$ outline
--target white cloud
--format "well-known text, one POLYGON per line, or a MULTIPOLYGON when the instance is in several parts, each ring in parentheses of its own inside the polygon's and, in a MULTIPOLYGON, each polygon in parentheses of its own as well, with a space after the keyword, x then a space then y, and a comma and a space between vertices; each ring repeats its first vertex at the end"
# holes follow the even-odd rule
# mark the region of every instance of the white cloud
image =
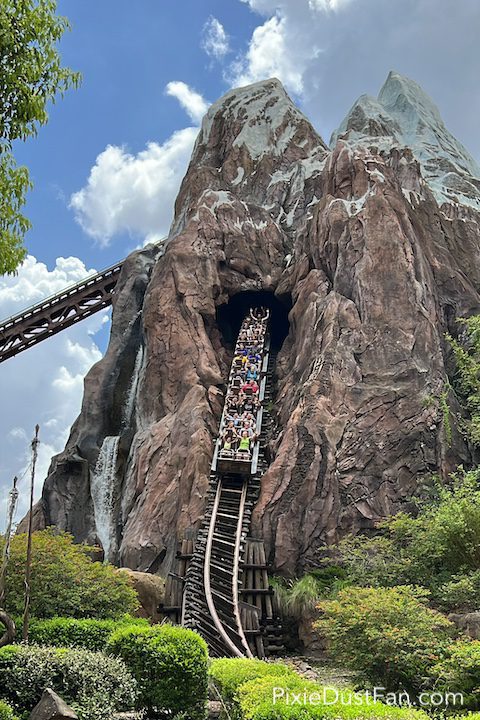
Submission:
POLYGON ((190 127, 175 132, 163 145, 151 141, 143 151, 135 155, 128 152, 125 148, 109 145, 97 158, 85 186, 71 197, 70 206, 74 211, 76 219, 88 235, 94 238, 103 246, 109 245, 115 235, 127 232, 134 237, 157 239, 167 234, 172 219, 174 203, 180 184, 188 164, 198 128, 190 127))
POLYGON ((284 85, 295 93, 300 94, 303 89, 301 55, 289 52, 289 43, 286 18, 274 16, 258 27, 254 31, 245 57, 234 63, 231 69, 231 79, 233 84, 240 86, 272 77, 276 77, 282 81, 284 85))
POLYGON ((229 38, 223 26, 218 19, 211 15, 203 27, 202 38, 202 47, 209 56, 217 59, 221 59, 230 51, 229 42, 229 38))
POLYGON ((302 105, 303 110, 327 141, 357 97, 363 93, 376 94, 392 68, 413 78, 434 98, 448 127, 476 156, 480 158, 480 141, 477 118, 480 111, 480 95, 476 91, 480 66, 480 47, 478 43, 478 29, 480 21, 480 3, 476 0, 463 0, 455 5, 455 17, 451 12, 451 0, 403 0, 396 2, 381 0, 250 0, 242 1, 261 17, 246 50, 227 70, 226 75, 232 85, 261 80, 271 76, 277 76, 302 105), (430 31, 435 20, 435 34, 430 31))
MULTIPOLYGON (((93 338, 108 317, 108 311, 101 311, 95 315, 5 362, 0 365, 0 393, 2 409, 0 420, 0 527, 4 524, 7 498, 13 476, 23 474, 30 460, 30 445, 36 422, 40 425, 40 443, 36 479, 36 497, 38 497, 52 456, 63 449, 72 423, 80 411, 83 389, 83 378, 93 364, 101 358, 101 353, 93 338)), ((54 293, 92 273, 77 257, 58 258, 52 271, 29 255, 16 276, 0 278, 0 317, 6 317, 54 293)), ((20 504, 17 517, 21 517, 28 507, 28 472, 19 484, 20 504)))
POLYGON ((170 81, 166 87, 166 94, 176 98, 187 113, 192 121, 199 124, 208 109, 209 105, 201 95, 190 87, 185 83, 181 81, 170 81))

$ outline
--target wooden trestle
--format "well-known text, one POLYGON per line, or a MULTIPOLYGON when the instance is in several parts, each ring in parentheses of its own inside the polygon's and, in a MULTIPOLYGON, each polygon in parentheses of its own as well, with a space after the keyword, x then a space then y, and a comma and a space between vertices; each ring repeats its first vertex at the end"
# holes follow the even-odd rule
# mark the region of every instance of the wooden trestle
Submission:
MULTIPOLYGON (((268 465, 265 451, 272 423, 269 408, 272 397, 272 383, 276 357, 270 348, 268 333, 266 328, 262 352, 261 376, 259 395, 261 406, 256 418, 257 439, 248 462, 231 457, 222 457, 220 436, 217 441, 213 460, 204 519, 198 533, 191 530, 186 533, 177 553, 174 568, 167 579, 163 614, 173 622, 197 630, 205 639, 213 656, 253 656, 262 657, 281 651, 281 627, 272 588, 269 584, 264 544, 262 540, 249 537, 251 516, 259 495, 261 478, 268 465)), ((231 391, 237 367, 232 363, 227 393, 231 391)), ((225 408, 219 430, 224 428, 225 408)))

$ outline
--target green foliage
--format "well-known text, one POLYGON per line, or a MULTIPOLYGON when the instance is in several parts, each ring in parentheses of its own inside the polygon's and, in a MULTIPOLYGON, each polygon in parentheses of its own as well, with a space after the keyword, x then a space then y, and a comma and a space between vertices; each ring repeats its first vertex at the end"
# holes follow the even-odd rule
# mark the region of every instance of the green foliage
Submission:
POLYGON ((456 371, 454 379, 454 386, 462 398, 470 414, 470 420, 466 424, 467 433, 471 441, 476 445, 480 445, 480 315, 458 320, 465 326, 466 338, 464 345, 447 333, 447 339, 451 346, 456 360, 456 371))
POLYGON ((437 601, 439 606, 449 611, 455 610, 468 611, 474 608, 477 609, 480 607, 480 569, 467 574, 454 575, 450 580, 439 587, 437 594, 437 601))
POLYGON ((131 709, 134 705, 137 695, 136 683, 121 660, 107 656, 102 653, 83 650, 63 649, 33 646, 15 645, 0 649, 0 686, 6 698, 18 712, 28 712, 38 703, 45 688, 50 687, 62 697, 79 715, 80 720, 110 720, 114 712, 131 709))
POLYGON ((0 274, 13 272, 24 257, 23 237, 31 223, 21 214, 26 192, 31 186, 27 168, 17 167, 11 151, 13 141, 26 139, 37 134, 39 127, 48 121, 47 105, 71 87, 79 85, 80 75, 62 66, 56 44, 69 27, 67 19, 56 15, 57 5, 56 0, 0 0, 0 44, 1 50, 0 77, 0 211, 0 274))
POLYGON ((444 659, 434 666, 432 674, 435 679, 436 689, 445 692, 459 692, 463 693, 465 708, 480 709, 480 641, 463 641, 459 640, 448 648, 448 654, 444 659))
MULTIPOLYGON (((30 624, 29 633, 29 641, 36 644, 57 647, 70 647, 83 648, 94 651, 104 649, 110 636, 119 629, 123 627, 150 627, 148 620, 125 615, 117 620, 108 619, 100 620, 91 618, 87 619, 82 619, 58 617, 44 620, 33 619, 30 624)), ((20 634, 20 627, 18 633, 20 634)))
POLYGON ((209 674, 221 696, 224 702, 231 706, 235 700, 237 690, 243 684, 253 679, 265 677, 274 675, 277 679, 288 677, 298 677, 292 670, 282 663, 270 663, 256 659, 240 658, 220 658, 212 661, 209 670, 209 674))
POLYGON ((32 187, 27 168, 16 166, 14 158, 9 151, 0 152, 0 275, 13 272, 24 259, 26 255, 26 250, 23 245, 23 237, 32 224, 22 215, 21 209, 25 203, 26 192, 32 187))
POLYGON ((107 652, 123 659, 138 683, 140 694, 140 706, 164 714, 188 713, 189 720, 204 720, 207 697, 207 647, 205 641, 195 632, 179 627, 167 625, 148 628, 131 627, 119 630, 112 635, 107 644, 107 652))
MULTIPOLYGON (((57 534, 51 529, 33 533, 32 548, 31 599, 31 615, 38 618, 62 617, 95 617, 99 619, 120 617, 126 613, 133 613, 138 606, 138 599, 126 574, 118 572, 111 566, 92 561, 88 553, 93 549, 83 545, 74 544, 71 536, 64 533, 57 534)), ((24 586, 23 582, 26 558, 26 534, 19 534, 12 538, 10 559, 6 579, 6 610, 13 616, 20 616, 23 611, 24 586)))
POLYGON ((328 597, 343 587, 346 583, 346 571, 341 567, 332 565, 314 569, 299 579, 289 580, 281 578, 274 578, 275 593, 277 604, 282 615, 298 621, 303 617, 313 612, 320 599, 328 597))
POLYGON ((416 690, 421 686, 422 679, 428 676, 430 666, 442 657, 453 633, 454 627, 444 616, 426 606, 428 594, 424 589, 403 586, 391 588, 369 588, 353 587, 340 591, 336 599, 322 601, 319 606, 322 616, 314 625, 327 638, 329 654, 337 661, 361 673, 366 680, 393 690, 399 689, 416 690))
POLYGON ((345 539, 338 547, 340 557, 353 584, 369 586, 390 586, 403 584, 422 585, 430 589, 433 602, 447 610, 459 606, 454 592, 462 590, 462 577, 470 578, 464 597, 470 597, 474 609, 478 605, 477 580, 476 572, 480 566, 480 491, 478 483, 479 471, 464 472, 460 471, 452 477, 451 486, 437 486, 435 498, 428 504, 419 505, 417 517, 401 512, 380 525, 381 534, 375 537, 358 536, 345 539), (460 586, 452 587, 460 582, 460 586))
MULTIPOLYGON (((379 702, 367 702, 363 697, 363 702, 355 703, 352 698, 351 704, 336 698, 331 688, 325 689, 298 676, 276 676, 261 677, 242 684, 237 691, 237 700, 243 720, 310 720, 362 720, 382 718, 386 720, 428 720, 426 713, 422 711, 385 705, 379 702), (292 702, 290 693, 301 693, 302 702, 292 702), (278 697, 278 689, 283 689, 286 694, 282 697, 278 697), (274 703, 274 691, 276 687, 277 695, 274 703)), ((352 695, 351 691, 343 691, 344 694, 352 695)))
POLYGON ((16 720, 15 717, 14 712, 10 705, 0 699, 0 720, 16 720))

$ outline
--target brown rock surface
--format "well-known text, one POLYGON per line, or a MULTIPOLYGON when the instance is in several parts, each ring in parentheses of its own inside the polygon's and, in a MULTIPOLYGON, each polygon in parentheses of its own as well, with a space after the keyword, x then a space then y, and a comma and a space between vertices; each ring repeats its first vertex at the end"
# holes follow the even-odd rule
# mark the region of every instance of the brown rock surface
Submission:
POLYGON ((399 147, 382 150, 342 138, 330 152, 275 79, 229 93, 208 111, 177 200, 175 218, 164 255, 151 249, 133 255, 125 265, 114 310, 111 341, 106 356, 87 375, 83 407, 64 452, 53 461, 35 520, 70 530, 79 541, 108 536, 107 553, 112 560, 132 568, 162 573, 170 569, 178 535, 202 519, 214 438, 220 416, 231 345, 224 307, 241 292, 260 293, 283 302, 291 325, 277 362, 278 390, 275 404, 278 432, 270 441, 273 460, 262 481, 261 496, 254 513, 254 532, 265 538, 271 562, 279 572, 300 573, 344 533, 373 527, 378 520, 408 504, 420 481, 435 471, 444 477, 460 462, 469 463, 470 453, 454 427, 451 445, 446 442, 439 402, 451 365, 443 333, 456 330, 455 318, 480 309, 480 249, 477 212, 455 205, 439 207, 411 150, 399 147), (100 478, 114 489, 106 520, 93 506, 100 478), (105 438, 118 438, 117 450, 107 472, 99 460, 105 438))
POLYGON ((121 568, 119 572, 127 573, 131 581, 133 587, 138 595, 140 606, 136 616, 150 619, 154 622, 158 622, 163 618, 159 612, 159 606, 164 600, 165 581, 160 576, 132 570, 128 568, 121 568))

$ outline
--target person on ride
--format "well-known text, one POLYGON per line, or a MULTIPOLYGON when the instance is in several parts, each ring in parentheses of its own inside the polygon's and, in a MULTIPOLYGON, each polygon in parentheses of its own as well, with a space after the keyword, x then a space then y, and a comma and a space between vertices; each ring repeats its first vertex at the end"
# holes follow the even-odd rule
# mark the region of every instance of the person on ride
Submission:
POLYGON ((254 379, 251 379, 246 382, 241 388, 241 392, 246 395, 251 394, 257 394, 259 391, 259 387, 257 383, 254 379))
POLYGON ((252 348, 248 355, 248 361, 251 363, 256 363, 260 362, 261 358, 260 354, 256 348, 252 348))
POLYGON ((252 438, 249 437, 248 433, 245 429, 241 434, 241 435, 238 447, 237 452, 247 455, 250 455, 251 449, 252 438))
POLYGON ((250 396, 245 396, 242 406, 244 413, 250 414, 254 412, 255 406, 255 399, 253 395, 248 395, 250 396))
POLYGON ((233 422, 230 422, 227 427, 222 434, 221 438, 222 440, 222 449, 229 450, 236 450, 239 442, 239 437, 235 428, 233 422))
POLYGON ((237 411, 238 409, 239 404, 239 400, 236 394, 232 393, 230 393, 227 397, 226 403, 227 409, 228 412, 232 413, 237 411))
POLYGON ((243 434, 246 430, 248 437, 252 438, 255 434, 255 429, 251 421, 247 420, 243 422, 243 427, 241 431, 241 435, 243 436, 243 434))
POLYGON ((257 380, 258 378, 258 372, 257 368, 255 364, 250 364, 247 368, 246 378, 247 382, 249 380, 257 380))

